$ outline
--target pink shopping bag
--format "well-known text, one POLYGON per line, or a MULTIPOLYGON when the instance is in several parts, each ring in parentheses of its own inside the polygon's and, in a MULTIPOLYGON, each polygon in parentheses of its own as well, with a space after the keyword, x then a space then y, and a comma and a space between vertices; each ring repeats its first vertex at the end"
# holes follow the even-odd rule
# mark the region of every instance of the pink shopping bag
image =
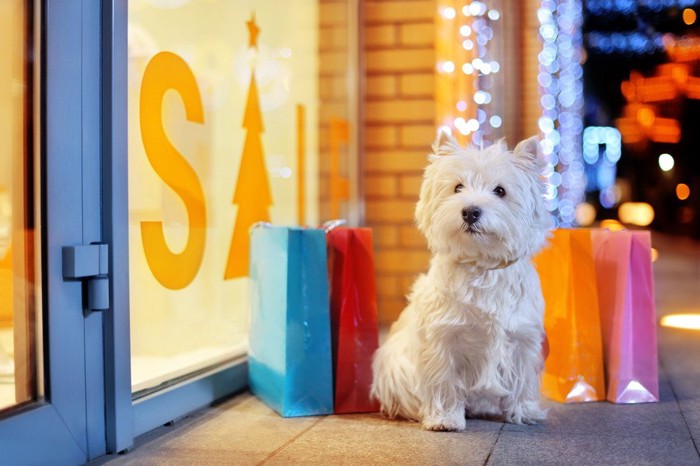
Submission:
POLYGON ((597 281, 607 385, 607 400, 614 403, 630 403, 655 402, 659 400, 658 380, 657 344, 654 291, 652 272, 650 232, 646 231, 624 231, 593 230, 592 235, 597 281))

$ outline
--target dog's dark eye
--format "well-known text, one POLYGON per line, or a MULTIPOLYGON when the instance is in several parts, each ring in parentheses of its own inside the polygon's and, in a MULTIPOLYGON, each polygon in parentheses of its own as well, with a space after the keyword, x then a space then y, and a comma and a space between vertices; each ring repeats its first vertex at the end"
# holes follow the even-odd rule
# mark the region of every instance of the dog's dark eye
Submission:
POLYGON ((499 198, 503 198, 506 194, 506 192, 504 188, 500 186, 497 186, 493 191, 499 198))
POLYGON ((464 189, 464 185, 460 183, 461 184, 456 185, 454 191, 455 193, 459 193, 460 192, 464 189))

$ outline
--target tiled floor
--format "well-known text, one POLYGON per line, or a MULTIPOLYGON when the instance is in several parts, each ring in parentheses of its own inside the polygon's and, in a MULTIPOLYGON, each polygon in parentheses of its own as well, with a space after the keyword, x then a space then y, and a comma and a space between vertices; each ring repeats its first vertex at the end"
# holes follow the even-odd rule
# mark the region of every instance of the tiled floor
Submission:
MULTIPOLYGON (((659 341, 661 403, 639 405, 614 405, 606 403, 567 405, 549 403, 549 418, 539 426, 518 426, 482 420, 470 420, 466 431, 458 433, 437 433, 424 431, 415 423, 391 421, 376 415, 345 415, 314 418, 283 419, 249 394, 245 393, 139 438, 133 450, 126 454, 103 457, 92 464, 127 465, 185 465, 308 464, 312 465, 373 464, 441 465, 445 464, 542 465, 606 465, 610 464, 651 465, 700 465, 700 331, 680 330, 660 328, 659 341)), ((655 246, 660 250, 660 259, 655 265, 656 284, 659 315, 684 311, 700 312, 700 244, 655 237, 655 246)))

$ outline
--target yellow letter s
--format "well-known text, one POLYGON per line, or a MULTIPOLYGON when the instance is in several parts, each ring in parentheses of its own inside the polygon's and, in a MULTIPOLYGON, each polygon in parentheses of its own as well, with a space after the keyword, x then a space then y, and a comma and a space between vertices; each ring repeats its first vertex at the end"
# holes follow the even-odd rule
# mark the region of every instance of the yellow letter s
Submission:
POLYGON ((190 284, 197 274, 203 258, 206 235, 206 213, 204 193, 198 177, 186 160, 169 141, 163 125, 162 106, 164 95, 171 88, 180 94, 185 107, 187 121, 203 123, 203 109, 199 89, 192 71, 183 59, 177 55, 169 52, 161 52, 154 56, 148 64, 144 73, 140 97, 140 124, 143 143, 148 159, 155 171, 163 180, 183 201, 187 211, 189 223, 189 234, 187 244, 181 252, 175 253, 168 248, 163 231, 163 223, 159 221, 141 221, 142 242, 147 261, 154 276, 165 287, 171 289, 181 289, 190 284))

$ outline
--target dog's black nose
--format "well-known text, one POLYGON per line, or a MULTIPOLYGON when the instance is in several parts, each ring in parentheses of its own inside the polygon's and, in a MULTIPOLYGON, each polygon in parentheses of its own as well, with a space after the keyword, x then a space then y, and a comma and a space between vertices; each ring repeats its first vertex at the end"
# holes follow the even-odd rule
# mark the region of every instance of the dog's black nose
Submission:
POLYGON ((482 212, 479 207, 471 206, 473 207, 466 208, 462 210, 462 217, 464 221, 471 225, 477 222, 481 216, 482 212))

